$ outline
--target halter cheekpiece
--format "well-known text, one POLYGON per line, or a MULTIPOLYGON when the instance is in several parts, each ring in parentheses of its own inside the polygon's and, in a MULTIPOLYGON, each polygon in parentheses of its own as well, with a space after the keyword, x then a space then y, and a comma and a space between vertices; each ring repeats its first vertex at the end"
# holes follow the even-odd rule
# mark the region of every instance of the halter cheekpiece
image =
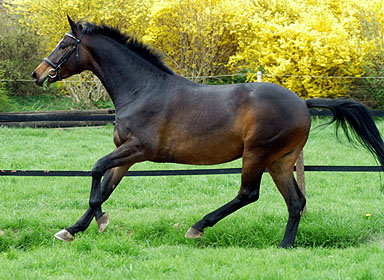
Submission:
POLYGON ((49 65, 53 67, 49 71, 49 72, 53 71, 56 73, 53 75, 47 75, 52 79, 58 77, 59 80, 62 80, 62 77, 60 73, 60 69, 63 65, 67 61, 74 51, 76 51, 76 57, 77 69, 79 69, 79 50, 78 46, 80 43, 84 33, 82 31, 79 38, 69 33, 65 33, 65 35, 75 40, 75 43, 69 51, 59 60, 57 64, 53 62, 49 59, 44 57, 44 61, 48 63, 49 65))

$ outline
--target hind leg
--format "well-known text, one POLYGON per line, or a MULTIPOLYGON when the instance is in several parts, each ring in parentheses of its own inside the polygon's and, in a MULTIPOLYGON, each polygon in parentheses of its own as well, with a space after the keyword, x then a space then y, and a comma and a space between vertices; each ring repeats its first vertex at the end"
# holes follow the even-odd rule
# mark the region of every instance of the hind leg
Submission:
POLYGON ((238 194, 233 200, 214 211, 210 213, 205 216, 199 221, 192 226, 188 231, 185 236, 187 238, 200 238, 204 233, 204 229, 207 227, 211 227, 217 223, 217 222, 246 205, 258 200, 259 196, 260 184, 263 173, 266 167, 254 160, 248 160, 243 156, 242 181, 241 186, 238 194))
POLYGON ((293 167, 300 153, 301 148, 296 148, 295 150, 275 161, 268 166, 268 170, 280 192, 284 198, 289 212, 289 216, 284 237, 280 245, 281 247, 286 248, 293 247, 302 213, 306 203, 305 197, 301 191, 293 175, 293 167))

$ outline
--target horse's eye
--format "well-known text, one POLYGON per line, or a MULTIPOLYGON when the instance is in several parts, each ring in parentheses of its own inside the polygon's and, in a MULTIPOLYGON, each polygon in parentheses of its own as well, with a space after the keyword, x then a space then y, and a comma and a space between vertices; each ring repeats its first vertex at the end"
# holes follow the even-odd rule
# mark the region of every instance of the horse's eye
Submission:
POLYGON ((59 48, 63 50, 64 49, 67 47, 65 44, 61 43, 59 47, 59 48))

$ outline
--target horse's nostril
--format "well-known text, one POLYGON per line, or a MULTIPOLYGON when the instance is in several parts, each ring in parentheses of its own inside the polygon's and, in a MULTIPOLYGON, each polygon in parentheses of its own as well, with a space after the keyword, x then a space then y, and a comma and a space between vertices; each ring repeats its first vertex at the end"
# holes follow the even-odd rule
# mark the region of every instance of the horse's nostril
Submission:
POLYGON ((38 78, 37 77, 37 73, 35 72, 32 73, 32 77, 36 82, 38 78))

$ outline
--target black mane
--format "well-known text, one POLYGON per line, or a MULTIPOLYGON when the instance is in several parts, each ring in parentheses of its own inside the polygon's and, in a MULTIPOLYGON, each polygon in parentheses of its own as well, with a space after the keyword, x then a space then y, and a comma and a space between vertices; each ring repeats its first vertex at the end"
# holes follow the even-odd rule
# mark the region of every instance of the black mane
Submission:
POLYGON ((87 22, 80 24, 83 26, 85 34, 100 34, 110 38, 124 45, 141 57, 156 67, 165 72, 173 75, 174 73, 170 68, 165 65, 162 59, 162 55, 134 37, 128 35, 121 32, 119 29, 108 26, 104 24, 100 25, 101 26, 87 22))

